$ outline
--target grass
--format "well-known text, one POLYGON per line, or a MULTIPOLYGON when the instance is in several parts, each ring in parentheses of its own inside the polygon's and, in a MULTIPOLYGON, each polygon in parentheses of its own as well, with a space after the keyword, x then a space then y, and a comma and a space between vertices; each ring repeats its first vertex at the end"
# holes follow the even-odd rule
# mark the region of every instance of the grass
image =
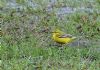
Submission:
MULTIPOLYGON (((7 70, 15 69, 19 70, 24 69, 30 69, 28 70, 36 69, 43 70, 48 69, 46 70, 51 69, 49 70, 58 69, 65 69, 63 70, 68 69, 73 70, 73 69, 77 70, 80 69, 85 70, 83 69, 95 70, 99 70, 99 66, 100 60, 99 62, 100 57, 99 52, 89 48, 81 48, 77 47, 73 48, 71 47, 67 47, 67 46, 61 50, 61 49, 53 47, 43 48, 37 47, 33 47, 33 48, 29 46, 21 46, 19 50, 18 47, 19 46, 12 46, 12 47, 8 49, 8 47, 5 53, 3 53, 2 58, 2 64, 1 68, 4 70, 9 69, 7 70), (23 49, 24 48, 26 49, 23 49)), ((4 48, 3 49, 4 51, 4 48)))
MULTIPOLYGON (((100 40, 100 22, 99 20, 100 16, 100 12, 95 11, 99 9, 99 0, 98 0, 91 2, 89 1, 91 0, 85 0, 83 3, 83 0, 77 2, 77 1, 73 2, 69 1, 70 0, 64 2, 64 0, 59 0, 52 6, 53 8, 51 12, 47 12, 47 5, 50 3, 47 1, 40 2, 39 0, 33 1, 33 2, 37 4, 39 4, 39 6, 35 8, 29 7, 31 6, 26 6, 26 9, 20 10, 22 9, 7 9, 6 6, 6 2, 5 2, 1 4, 0 9, 2 6, 2 10, 0 14, 1 28, 0 32, 1 36, 0 58, 0 69, 3 70, 100 70, 100 48, 99 44, 100 40), (50 30, 51 32, 54 28, 58 28, 64 31, 64 32, 69 33, 78 37, 80 37, 76 40, 75 41, 81 43, 78 45, 63 45, 63 48, 59 47, 53 45, 54 43, 51 38, 51 35, 50 30), (60 8, 68 6, 74 8, 80 7, 80 5, 86 6, 84 7, 87 8, 91 3, 91 7, 94 11, 91 13, 92 12, 80 11, 82 10, 69 14, 61 15, 61 17, 57 17, 60 15, 57 15, 57 10, 60 8)), ((27 1, 22 0, 17 0, 17 3, 25 5, 27 4, 27 1), (22 3, 26 2, 25 3, 25 4, 22 3)))

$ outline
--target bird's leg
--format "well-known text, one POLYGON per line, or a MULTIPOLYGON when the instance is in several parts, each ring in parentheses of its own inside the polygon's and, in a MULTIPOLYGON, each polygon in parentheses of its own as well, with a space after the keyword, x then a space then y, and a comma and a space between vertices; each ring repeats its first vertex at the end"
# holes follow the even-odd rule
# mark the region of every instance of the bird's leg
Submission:
POLYGON ((54 43, 53 44, 49 44, 49 46, 61 47, 62 47, 62 44, 54 43))
POLYGON ((56 45, 61 48, 62 47, 64 46, 61 44, 56 45))
POLYGON ((63 51, 64 47, 60 47, 62 46, 58 47, 59 49, 59 58, 62 59, 63 59, 64 49, 63 51))

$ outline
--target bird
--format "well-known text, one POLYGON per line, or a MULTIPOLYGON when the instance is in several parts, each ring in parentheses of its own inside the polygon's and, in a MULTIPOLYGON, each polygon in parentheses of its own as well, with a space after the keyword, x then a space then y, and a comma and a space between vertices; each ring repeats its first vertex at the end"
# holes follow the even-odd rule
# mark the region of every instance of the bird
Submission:
POLYGON ((77 38, 75 37, 70 34, 66 34, 58 29, 54 30, 56 31, 52 31, 52 39, 56 42, 60 44, 66 44, 70 43, 77 38))

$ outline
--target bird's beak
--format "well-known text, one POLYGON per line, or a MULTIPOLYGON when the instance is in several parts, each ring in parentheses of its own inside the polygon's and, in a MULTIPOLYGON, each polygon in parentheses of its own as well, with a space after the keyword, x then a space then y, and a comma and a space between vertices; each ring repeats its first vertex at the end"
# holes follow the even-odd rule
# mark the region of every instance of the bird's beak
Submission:
POLYGON ((51 33, 56 33, 53 31, 51 31, 51 33))
POLYGON ((52 31, 51 33, 60 33, 58 32, 52 31))

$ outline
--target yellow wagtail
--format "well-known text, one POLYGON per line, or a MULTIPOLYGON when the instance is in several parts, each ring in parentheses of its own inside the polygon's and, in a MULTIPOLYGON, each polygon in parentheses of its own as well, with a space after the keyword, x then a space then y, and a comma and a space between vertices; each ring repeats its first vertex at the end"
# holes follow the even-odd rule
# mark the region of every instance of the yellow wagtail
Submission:
POLYGON ((72 36, 73 35, 67 34, 63 34, 65 33, 61 31, 57 29, 57 31, 56 29, 53 33, 52 31, 52 39, 56 42, 60 44, 67 44, 71 42, 75 39, 77 38, 72 36))

